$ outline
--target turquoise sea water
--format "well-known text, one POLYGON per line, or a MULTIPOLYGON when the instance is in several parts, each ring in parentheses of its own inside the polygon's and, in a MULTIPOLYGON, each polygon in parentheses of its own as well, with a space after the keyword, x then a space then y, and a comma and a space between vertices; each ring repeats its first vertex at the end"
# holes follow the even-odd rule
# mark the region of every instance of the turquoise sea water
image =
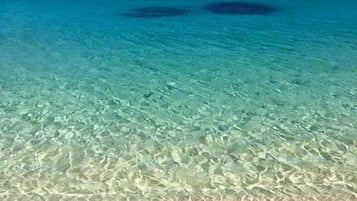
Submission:
POLYGON ((260 15, 225 15, 213 14, 203 8, 212 1, 171 1, 59 0, 0 0, 0 200, 254 200, 357 200, 357 2, 350 0, 290 0, 266 0, 254 1, 273 6, 277 12, 260 15), (129 9, 163 6, 187 9, 188 13, 182 16, 141 18, 126 15, 129 9))

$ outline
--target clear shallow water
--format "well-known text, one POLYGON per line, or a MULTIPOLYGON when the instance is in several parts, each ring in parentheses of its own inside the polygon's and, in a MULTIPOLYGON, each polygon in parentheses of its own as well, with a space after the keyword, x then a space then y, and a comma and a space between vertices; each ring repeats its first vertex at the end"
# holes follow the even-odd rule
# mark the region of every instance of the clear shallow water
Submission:
POLYGON ((357 3, 353 1, 260 1, 280 8, 278 12, 267 15, 225 16, 212 14, 201 9, 208 1, 187 2, 181 1, 119 2, 109 1, 18 1, 0 0, 0 196, 1 200, 144 200, 157 199, 168 200, 209 199, 216 200, 257 199, 356 200, 357 192, 357 78, 357 3), (132 18, 124 15, 127 10, 146 6, 176 6, 192 10, 188 15, 165 18, 132 18))

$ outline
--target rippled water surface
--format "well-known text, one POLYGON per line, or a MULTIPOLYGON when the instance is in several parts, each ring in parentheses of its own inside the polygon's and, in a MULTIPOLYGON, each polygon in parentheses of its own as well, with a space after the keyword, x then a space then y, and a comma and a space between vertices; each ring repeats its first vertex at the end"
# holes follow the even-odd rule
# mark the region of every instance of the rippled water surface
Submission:
POLYGON ((242 200, 357 200, 357 2, 348 0, 290 0, 259 0, 226 6, 232 2, 197 0, 148 1, 82 0, 0 0, 0 200, 242 200))

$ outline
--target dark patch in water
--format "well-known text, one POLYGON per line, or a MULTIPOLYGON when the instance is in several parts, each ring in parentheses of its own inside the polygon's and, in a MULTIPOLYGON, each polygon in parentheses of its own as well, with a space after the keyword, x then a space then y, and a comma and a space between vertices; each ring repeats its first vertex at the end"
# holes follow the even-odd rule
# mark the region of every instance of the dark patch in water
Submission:
POLYGON ((142 8, 137 8, 129 10, 128 11, 128 12, 124 15, 129 17, 146 18, 152 18, 165 17, 169 17, 180 16, 188 14, 190 11, 186 9, 181 8, 169 7, 144 7, 142 8))
POLYGON ((153 94, 154 96, 154 92, 150 91, 146 93, 143 95, 145 98, 148 98, 152 96, 153 94))
POLYGON ((274 7, 269 5, 258 3, 238 2, 221 2, 217 3, 212 3, 208 4, 204 7, 205 9, 206 10, 215 14, 230 15, 265 15, 270 14, 276 12, 277 8, 274 7))

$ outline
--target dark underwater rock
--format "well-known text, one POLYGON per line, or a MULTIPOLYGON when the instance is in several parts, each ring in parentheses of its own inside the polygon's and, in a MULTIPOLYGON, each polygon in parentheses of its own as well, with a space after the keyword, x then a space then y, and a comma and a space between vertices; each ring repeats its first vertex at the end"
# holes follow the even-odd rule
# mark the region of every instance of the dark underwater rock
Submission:
POLYGON ((214 14, 231 15, 265 15, 270 14, 276 12, 277 8, 274 7, 269 5, 259 3, 239 2, 220 2, 216 3, 212 3, 205 5, 204 9, 214 14))

